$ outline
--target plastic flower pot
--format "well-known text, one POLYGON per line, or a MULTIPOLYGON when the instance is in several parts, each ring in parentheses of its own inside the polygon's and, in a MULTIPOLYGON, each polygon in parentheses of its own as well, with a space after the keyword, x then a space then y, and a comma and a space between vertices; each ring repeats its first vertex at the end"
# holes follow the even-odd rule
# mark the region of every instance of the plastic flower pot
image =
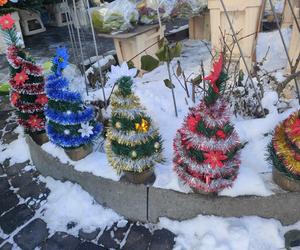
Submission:
POLYGON ((154 169, 152 168, 145 170, 144 171, 140 173, 131 171, 123 171, 123 175, 124 174, 122 178, 123 180, 134 184, 153 184, 156 178, 154 173, 154 169))
POLYGON ((78 161, 84 158, 88 155, 93 152, 92 145, 90 144, 85 144, 87 145, 83 145, 77 148, 71 149, 65 149, 66 154, 68 155, 70 159, 74 161, 78 161))

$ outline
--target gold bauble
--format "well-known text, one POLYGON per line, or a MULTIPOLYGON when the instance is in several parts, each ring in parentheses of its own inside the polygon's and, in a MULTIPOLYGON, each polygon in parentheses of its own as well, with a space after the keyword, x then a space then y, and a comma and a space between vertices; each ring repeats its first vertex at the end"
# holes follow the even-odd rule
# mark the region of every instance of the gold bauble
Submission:
POLYGON ((132 151, 131 153, 131 157, 134 158, 138 157, 137 156, 137 152, 136 151, 132 151))
POLYGON ((121 122, 116 122, 115 125, 116 128, 119 129, 122 127, 122 126, 121 122))
POLYGON ((160 147, 160 143, 159 142, 155 142, 154 144, 154 148, 157 149, 161 148, 160 147))

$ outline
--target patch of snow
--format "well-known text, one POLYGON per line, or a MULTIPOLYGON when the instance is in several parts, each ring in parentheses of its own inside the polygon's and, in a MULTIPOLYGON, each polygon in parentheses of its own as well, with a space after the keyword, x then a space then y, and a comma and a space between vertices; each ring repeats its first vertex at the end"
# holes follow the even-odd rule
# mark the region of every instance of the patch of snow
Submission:
POLYGON ((13 131, 18 134, 18 139, 13 141, 9 144, 8 145, 4 144, 0 144, 0 153, 1 151, 0 158, 0 163, 2 163, 6 159, 10 158, 10 164, 12 165, 16 163, 21 163, 26 161, 30 159, 30 155, 29 148, 25 140, 23 128, 19 126, 13 131))
POLYGON ((101 205, 97 204, 91 196, 78 185, 67 181, 63 183, 55 180, 49 177, 46 178, 40 177, 41 179, 51 191, 43 208, 42 219, 46 222, 51 234, 56 231, 64 231, 77 236, 80 229, 82 229, 86 232, 92 232, 98 228, 103 229, 108 226, 109 228, 114 223, 124 219, 111 209, 102 207, 101 205), (67 225, 72 222, 73 222, 75 226, 68 230, 67 225))
POLYGON ((120 177, 116 174, 116 173, 110 166, 107 161, 106 155, 104 153, 98 152, 94 152, 89 155, 83 159, 78 161, 72 161, 67 155, 63 149, 57 146, 51 142, 49 142, 42 145, 42 149, 44 150, 53 156, 58 158, 61 162, 66 164, 68 163, 72 165, 77 171, 84 172, 88 172, 93 174, 97 176, 101 176, 105 178, 108 178, 113 180, 118 181, 120 177))
POLYGON ((173 221, 167 218, 160 218, 159 226, 169 230, 176 234, 174 250, 258 250, 265 250, 284 249, 284 243, 283 234, 284 228, 280 223, 280 222, 273 219, 265 219, 257 217, 227 218, 212 216, 202 216, 200 215, 193 219, 180 222, 178 221, 173 221))

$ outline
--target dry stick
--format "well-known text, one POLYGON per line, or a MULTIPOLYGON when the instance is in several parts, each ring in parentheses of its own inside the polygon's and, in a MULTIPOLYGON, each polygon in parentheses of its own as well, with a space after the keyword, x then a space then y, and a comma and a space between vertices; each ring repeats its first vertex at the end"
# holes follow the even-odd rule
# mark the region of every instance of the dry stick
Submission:
POLYGON ((227 11, 226 7, 223 0, 220 0, 221 3, 223 7, 225 14, 226 17, 228 22, 229 22, 230 28, 233 34, 233 37, 237 45, 241 56, 246 69, 247 73, 249 76, 251 83, 253 86, 254 91, 257 99, 259 103, 259 105, 262 111, 264 117, 265 117, 265 113, 260 99, 259 97, 252 78, 251 77, 251 73, 246 62, 243 52, 241 48, 232 24, 230 20, 229 15, 227 11))
POLYGON ((167 65, 167 66, 169 78, 171 85, 171 89, 173 101, 174 106, 175 116, 178 117, 177 107, 175 97, 174 89, 173 85, 172 80, 170 69, 170 63, 168 60, 167 65))
MULTIPOLYGON (((282 34, 279 22, 274 6, 272 2, 272 0, 269 0, 272 11, 275 19, 276 23, 282 42, 288 61, 290 68, 293 69, 293 65, 290 57, 288 51, 287 47, 282 34)), ((295 85, 297 93, 298 101, 300 105, 300 96, 299 89, 296 78, 294 78, 295 85)))
POLYGON ((290 1, 291 0, 287 0, 291 11, 294 19, 296 23, 297 28, 300 34, 300 27, 297 17, 295 13, 292 5, 290 1))
POLYGON ((188 98, 190 98, 189 92, 187 84, 187 78, 186 78, 184 70, 181 68, 181 64, 179 60, 177 61, 178 67, 180 67, 182 70, 182 74, 184 81, 184 87, 188 98))
POLYGON ((203 85, 204 90, 206 90, 206 82, 207 81, 203 80, 205 77, 205 73, 204 68, 203 61, 202 59, 200 64, 202 76, 203 85))

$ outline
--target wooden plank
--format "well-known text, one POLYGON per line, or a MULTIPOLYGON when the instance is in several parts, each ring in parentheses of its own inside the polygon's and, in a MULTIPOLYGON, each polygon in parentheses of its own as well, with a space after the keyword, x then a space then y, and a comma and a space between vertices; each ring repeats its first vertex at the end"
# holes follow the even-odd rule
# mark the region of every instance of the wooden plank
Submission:
POLYGON ((110 34, 98 33, 97 36, 101 37, 117 39, 126 39, 131 38, 138 35, 146 32, 153 29, 153 28, 157 28, 160 26, 157 24, 153 25, 143 25, 138 26, 134 29, 126 32, 122 32, 114 34, 110 34))

